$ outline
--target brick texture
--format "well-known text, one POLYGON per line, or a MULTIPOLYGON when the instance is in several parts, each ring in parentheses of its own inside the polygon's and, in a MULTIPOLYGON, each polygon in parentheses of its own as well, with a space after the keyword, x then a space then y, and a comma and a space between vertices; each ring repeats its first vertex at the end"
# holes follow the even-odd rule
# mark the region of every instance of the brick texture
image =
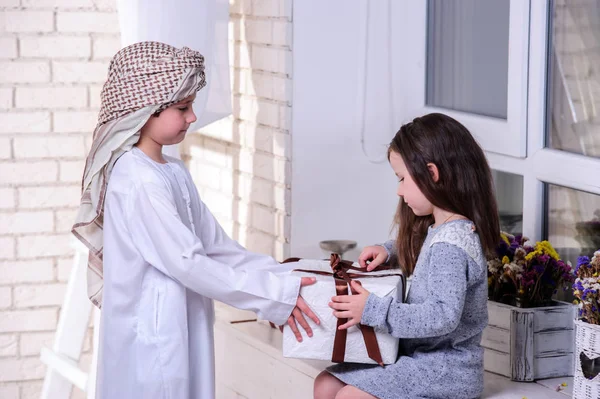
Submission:
MULTIPOLYGON (((107 74, 109 60, 120 45, 116 0, 4 0, 0 6, 0 398, 39 398, 45 369, 39 360, 40 347, 52 343, 59 312, 73 260, 69 233, 79 199, 84 159, 97 119, 100 91, 107 74)), ((182 155, 190 169, 203 199, 230 235, 252 250, 272 255, 279 259, 288 255, 290 198, 290 128, 292 75, 292 43, 291 0, 239 0, 230 4, 230 65, 233 93, 233 115, 188 136, 182 147, 182 155)), ((83 365, 89 363, 91 340, 89 336, 84 345, 83 365)))
POLYGON ((233 96, 233 116, 187 136, 182 151, 203 200, 232 237, 251 250, 268 254, 281 259, 289 255, 290 225, 289 216, 291 205, 289 200, 291 139, 289 131, 292 99, 291 0, 250 0, 231 3, 229 30, 230 45, 229 49, 233 96))
MULTIPOLYGON (((119 26, 115 0, 3 0, 0 5, 0 398, 26 399, 39 397, 46 368, 39 359, 40 347, 52 345, 60 308, 63 302, 68 278, 73 262, 73 251, 69 232, 81 194, 80 184, 87 147, 96 124, 101 86, 106 77, 109 60, 120 47, 119 26)), ((83 361, 88 363, 92 342, 88 337, 84 345, 83 361)), ((75 393, 74 398, 85 396, 75 393)))

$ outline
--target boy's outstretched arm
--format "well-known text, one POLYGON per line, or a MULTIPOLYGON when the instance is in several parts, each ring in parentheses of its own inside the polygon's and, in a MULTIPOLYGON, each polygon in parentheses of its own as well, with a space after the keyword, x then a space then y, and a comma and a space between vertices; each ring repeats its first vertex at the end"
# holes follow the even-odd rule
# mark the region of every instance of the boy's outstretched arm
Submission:
MULTIPOLYGON (((128 219, 123 222, 132 236, 137 249, 147 262, 191 290, 205 296, 225 303, 238 308, 253 311, 263 318, 278 324, 284 324, 288 319, 297 305, 301 279, 290 275, 279 275, 259 267, 235 268, 208 255, 204 243, 181 220, 169 193, 160 185, 147 182, 131 189, 129 195, 112 198, 112 207, 123 206, 128 219)), ((251 257, 247 262, 254 262, 259 260, 251 257)))

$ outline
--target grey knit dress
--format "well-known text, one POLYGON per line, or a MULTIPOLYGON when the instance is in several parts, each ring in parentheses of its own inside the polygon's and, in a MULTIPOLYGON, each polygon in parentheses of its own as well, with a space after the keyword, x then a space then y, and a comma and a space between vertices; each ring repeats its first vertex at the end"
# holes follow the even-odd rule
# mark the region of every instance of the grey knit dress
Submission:
POLYGON ((388 330, 391 335, 400 338, 401 353, 396 363, 385 367, 347 363, 335 365, 326 370, 345 383, 356 387, 381 399, 427 398, 460 399, 479 398, 483 390, 483 350, 480 345, 483 330, 487 324, 487 268, 480 241, 470 221, 459 220, 446 223, 435 229, 430 227, 415 268, 406 303, 401 303, 388 298, 381 298, 371 294, 368 299, 361 320, 363 324, 388 330))

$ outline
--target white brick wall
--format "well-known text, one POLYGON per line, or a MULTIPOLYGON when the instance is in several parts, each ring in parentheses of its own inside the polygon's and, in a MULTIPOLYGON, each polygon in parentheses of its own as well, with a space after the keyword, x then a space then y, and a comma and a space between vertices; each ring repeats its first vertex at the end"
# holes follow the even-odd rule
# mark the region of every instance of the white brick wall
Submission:
MULTIPOLYGON (((18 108, 48 108, 53 105, 57 108, 81 108, 82 104, 87 104, 88 91, 85 86, 68 86, 62 87, 44 86, 38 87, 17 87, 15 94, 15 106, 18 108), (60 102, 55 102, 56 99, 60 99, 60 102)), ((56 127, 56 115, 54 115, 54 123, 56 127)))
POLYGON ((20 40, 20 57, 40 58, 53 57, 76 58, 88 58, 91 54, 91 38, 88 36, 34 36, 30 37, 22 37, 20 40))
POLYGON ((189 135, 184 144, 183 152, 203 199, 227 231, 249 249, 269 254, 280 260, 288 256, 288 245, 290 237, 290 164, 291 142, 289 129, 291 110, 292 55, 291 42, 292 24, 291 20, 292 0, 234 1, 230 8, 229 47, 233 97, 233 116, 189 135))
MULTIPOLYGON (((0 398, 35 398, 39 396, 44 369, 38 359, 40 348, 52 342, 61 303, 72 264, 72 251, 69 246, 69 231, 76 211, 85 156, 97 116, 101 86, 105 79, 110 58, 120 47, 115 0, 3 0, 0 5, 0 398)), ((288 255, 290 198, 290 175, 291 55, 291 0, 235 0, 230 9, 230 48, 234 115, 189 136, 183 146, 183 152, 203 198, 230 234, 252 250, 267 253, 281 259, 288 255)), ((87 352, 91 347, 91 335, 83 346, 87 352)), ((89 353, 81 363, 89 361, 89 353)))
MULTIPOLYGON (((38 398, 46 369, 39 360, 40 348, 52 344, 57 321, 72 263, 73 251, 69 245, 69 232, 79 200, 81 176, 88 143, 96 123, 101 85, 106 77, 109 60, 120 47, 115 0, 2 0, 0 4, 0 398, 38 398)), ((83 363, 89 362, 91 335, 85 340, 83 363)), ((74 389, 74 397, 81 397, 74 389)))

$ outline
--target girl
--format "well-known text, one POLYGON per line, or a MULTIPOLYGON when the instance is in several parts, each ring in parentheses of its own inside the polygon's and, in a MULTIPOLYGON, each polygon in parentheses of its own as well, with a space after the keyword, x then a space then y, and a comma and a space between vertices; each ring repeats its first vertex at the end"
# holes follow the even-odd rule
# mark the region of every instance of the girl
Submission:
POLYGON ((191 107, 197 91, 205 85, 203 56, 187 48, 177 49, 162 43, 142 42, 123 49, 111 60, 108 79, 102 90, 102 105, 83 179, 84 194, 73 233, 90 248, 88 287, 92 302, 102 307, 97 384, 97 398, 214 398, 213 298, 244 310, 248 309, 277 324, 288 322, 298 335, 295 318, 306 328, 307 324, 301 313, 305 311, 318 325, 318 320, 298 295, 300 286, 312 281, 274 274, 284 269, 270 257, 249 252, 228 237, 198 196, 191 177, 181 161, 162 155, 162 146, 181 143, 190 125, 197 119, 191 107))
POLYGON ((341 364, 330 367, 316 378, 314 390, 316 399, 365 398, 397 399, 404 398, 478 398, 483 390, 483 351, 480 345, 482 332, 487 323, 487 278, 486 255, 491 255, 499 239, 499 224, 491 174, 483 152, 466 128, 454 119, 442 114, 428 114, 401 127, 389 146, 388 159, 399 181, 397 193, 400 198, 396 219, 399 233, 396 241, 365 248, 358 259, 361 266, 371 270, 387 260, 390 254, 395 254, 406 275, 413 276, 406 304, 375 296, 357 284, 353 284, 359 295, 333 297, 330 304, 336 317, 350 319, 342 328, 348 328, 359 323, 388 330, 390 334, 401 339, 401 353, 396 363, 385 367, 360 364, 341 364))

